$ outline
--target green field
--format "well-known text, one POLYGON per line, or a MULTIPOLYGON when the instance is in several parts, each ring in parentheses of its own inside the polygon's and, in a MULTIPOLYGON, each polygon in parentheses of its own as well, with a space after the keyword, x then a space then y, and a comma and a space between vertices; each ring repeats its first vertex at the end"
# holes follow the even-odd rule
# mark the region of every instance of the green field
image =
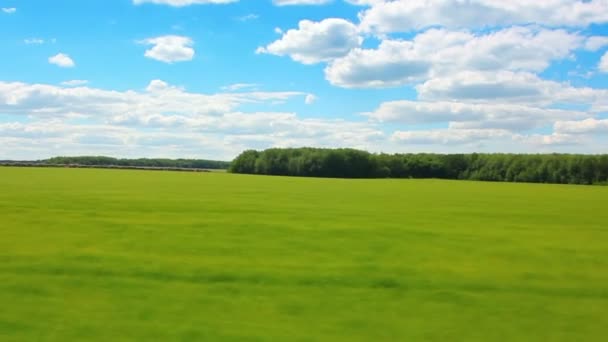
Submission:
POLYGON ((250 176, 219 173, 201 173, 76 169, 0 168, 0 341, 181 340, 232 341, 605 341, 608 335, 608 187, 496 183, 426 180, 347 180, 250 176))

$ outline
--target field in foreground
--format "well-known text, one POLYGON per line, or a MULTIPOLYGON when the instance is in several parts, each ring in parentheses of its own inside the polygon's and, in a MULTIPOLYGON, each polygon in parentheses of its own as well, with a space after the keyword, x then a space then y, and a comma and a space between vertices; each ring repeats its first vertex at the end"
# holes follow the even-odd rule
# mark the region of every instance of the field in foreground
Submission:
POLYGON ((599 187, 420 180, 343 180, 249 176, 215 173, 201 174, 113 170, 0 168, 0 341, 47 340, 119 340, 350 341, 476 341, 603 341, 608 334, 608 187, 599 187))

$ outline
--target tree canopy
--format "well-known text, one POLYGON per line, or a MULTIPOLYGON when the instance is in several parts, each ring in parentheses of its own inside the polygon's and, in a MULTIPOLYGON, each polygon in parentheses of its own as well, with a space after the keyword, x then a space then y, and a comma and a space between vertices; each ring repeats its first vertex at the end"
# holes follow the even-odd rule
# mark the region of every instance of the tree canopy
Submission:
POLYGON ((546 154, 483 154, 479 153, 465 154, 374 154, 364 151, 352 149, 288 148, 283 149, 273 148, 262 151, 249 150, 242 153, 233 161, 229 170, 234 173, 294 176, 349 178, 431 178, 473 180, 571 184, 608 184, 608 155, 546 154))
POLYGON ((113 166, 136 167, 148 167, 171 168, 198 169, 227 169, 231 162, 209 160, 189 159, 170 159, 158 158, 120 159, 103 156, 78 156, 76 157, 55 157, 40 161, 41 163, 48 164, 71 165, 98 166, 113 166))

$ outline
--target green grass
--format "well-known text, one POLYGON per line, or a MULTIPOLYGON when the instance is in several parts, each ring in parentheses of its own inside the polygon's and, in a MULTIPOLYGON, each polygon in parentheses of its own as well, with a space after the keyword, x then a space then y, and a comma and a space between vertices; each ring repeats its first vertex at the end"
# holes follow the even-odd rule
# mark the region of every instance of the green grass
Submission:
POLYGON ((93 340, 318 341, 605 341, 608 331, 608 187, 463 182, 430 180, 339 180, 250 176, 219 173, 185 173, 109 170, 0 168, 0 341, 93 340))

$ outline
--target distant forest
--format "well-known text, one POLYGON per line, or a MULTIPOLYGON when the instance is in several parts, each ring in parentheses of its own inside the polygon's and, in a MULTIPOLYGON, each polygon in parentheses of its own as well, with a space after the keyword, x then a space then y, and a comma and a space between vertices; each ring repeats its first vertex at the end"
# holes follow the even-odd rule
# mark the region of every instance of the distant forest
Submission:
POLYGON ((187 159, 150 159, 146 158, 134 159, 120 159, 102 156, 81 156, 77 157, 56 157, 36 162, 41 164, 62 165, 104 166, 137 167, 170 168, 193 169, 226 169, 230 166, 230 162, 209 160, 187 159))
POLYGON ((608 155, 537 154, 375 154, 353 149, 328 149, 310 148, 280 149, 275 148, 262 151, 249 150, 242 153, 233 161, 229 170, 234 173, 295 176, 349 178, 430 178, 493 181, 546 183, 571 184, 608 184, 608 155))

